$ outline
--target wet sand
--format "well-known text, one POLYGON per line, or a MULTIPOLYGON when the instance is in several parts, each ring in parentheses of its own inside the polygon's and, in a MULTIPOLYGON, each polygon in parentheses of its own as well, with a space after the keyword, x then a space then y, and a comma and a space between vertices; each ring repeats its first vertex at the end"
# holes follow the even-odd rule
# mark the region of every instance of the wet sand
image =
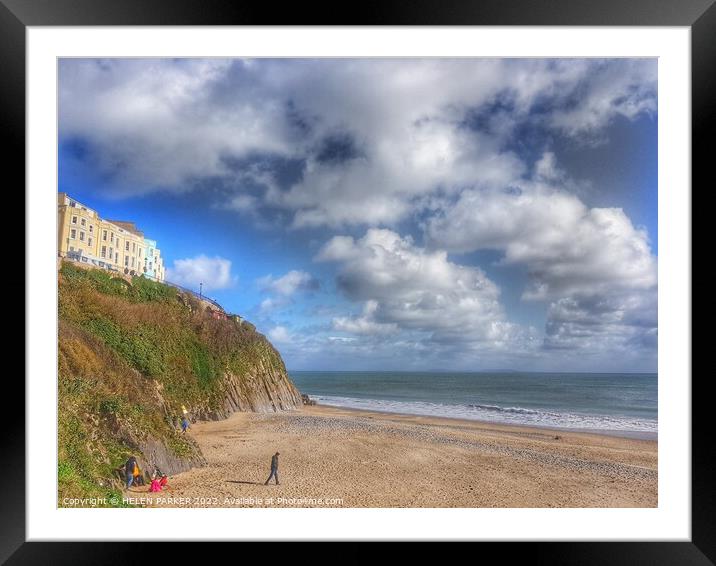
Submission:
POLYGON ((227 420, 194 424, 189 433, 199 444, 209 464, 169 478, 169 489, 157 494, 148 493, 146 488, 134 488, 124 494, 142 499, 137 503, 155 507, 657 507, 657 441, 651 440, 513 426, 452 419, 367 412, 321 406, 307 406, 297 411, 267 414, 237 413, 227 420), (279 484, 263 485, 269 473, 271 454, 280 451, 279 484))

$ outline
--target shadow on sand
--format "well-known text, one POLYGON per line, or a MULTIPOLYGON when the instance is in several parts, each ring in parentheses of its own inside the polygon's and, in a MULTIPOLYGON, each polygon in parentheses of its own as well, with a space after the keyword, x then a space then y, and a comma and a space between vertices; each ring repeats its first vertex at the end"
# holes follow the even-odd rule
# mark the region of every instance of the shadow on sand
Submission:
POLYGON ((263 485, 263 482, 249 481, 227 480, 224 480, 228 483, 244 484, 259 485, 263 485))

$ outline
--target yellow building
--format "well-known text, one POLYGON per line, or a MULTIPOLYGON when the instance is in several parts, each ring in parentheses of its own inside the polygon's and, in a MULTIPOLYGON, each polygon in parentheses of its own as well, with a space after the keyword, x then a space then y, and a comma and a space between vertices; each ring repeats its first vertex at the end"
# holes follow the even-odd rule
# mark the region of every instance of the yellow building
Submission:
POLYGON ((61 257, 65 257, 69 255, 96 256, 98 227, 101 221, 96 211, 92 210, 71 198, 64 193, 58 193, 58 252, 61 257))
MULTIPOLYGON (((101 219, 97 212, 74 200, 65 193, 58 193, 58 255, 79 262, 123 273, 132 276, 145 274, 145 240, 143 232, 132 222, 101 219)), ((154 248, 153 264, 156 266, 153 279, 164 281, 164 269, 159 250, 154 248)))
POLYGON ((102 222, 98 251, 101 259, 106 258, 112 259, 119 270, 128 275, 139 275, 143 274, 144 258, 144 234, 131 222, 113 220, 102 222))

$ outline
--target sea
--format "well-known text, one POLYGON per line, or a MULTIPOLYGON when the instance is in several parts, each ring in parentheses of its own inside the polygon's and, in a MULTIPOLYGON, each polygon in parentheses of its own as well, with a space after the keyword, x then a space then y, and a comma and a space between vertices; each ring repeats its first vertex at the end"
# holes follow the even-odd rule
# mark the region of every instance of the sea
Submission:
POLYGON ((525 426, 533 426, 647 438, 656 438, 658 429, 657 398, 657 374, 575 373, 550 373, 498 371, 494 372, 369 372, 289 371, 290 375, 298 389, 322 405, 383 412, 465 419, 525 426))

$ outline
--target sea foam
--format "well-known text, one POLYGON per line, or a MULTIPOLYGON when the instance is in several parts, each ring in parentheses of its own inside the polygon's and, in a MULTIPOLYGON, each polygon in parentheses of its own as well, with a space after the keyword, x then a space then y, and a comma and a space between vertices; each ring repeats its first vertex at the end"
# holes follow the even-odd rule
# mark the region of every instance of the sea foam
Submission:
POLYGON ((416 415, 465 419, 516 425, 537 426, 541 427, 603 431, 656 433, 658 429, 658 421, 654 419, 644 419, 622 416, 560 412, 514 407, 503 407, 487 404, 449 404, 420 401, 401 401, 322 395, 313 395, 319 404, 363 410, 416 415))

